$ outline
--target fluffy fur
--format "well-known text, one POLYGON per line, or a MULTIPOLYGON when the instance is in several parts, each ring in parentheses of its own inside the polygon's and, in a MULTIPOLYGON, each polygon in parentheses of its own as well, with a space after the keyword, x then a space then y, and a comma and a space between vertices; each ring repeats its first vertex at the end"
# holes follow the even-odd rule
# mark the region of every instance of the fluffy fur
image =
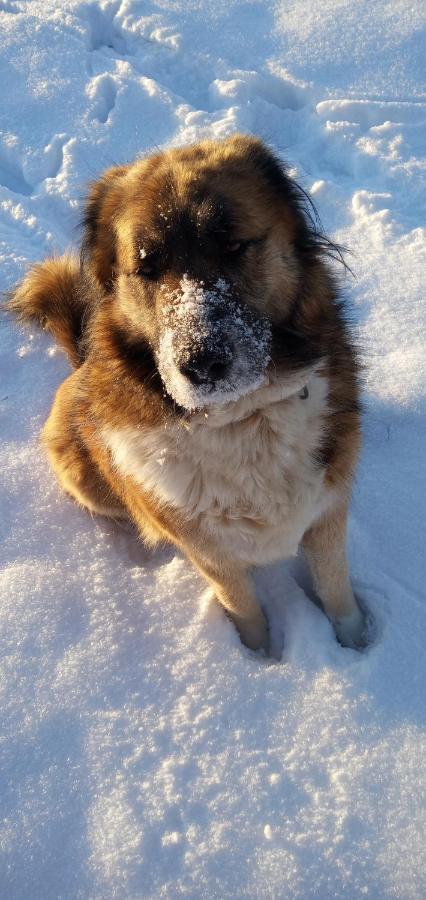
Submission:
POLYGON ((68 256, 33 267, 9 303, 22 321, 37 322, 50 331, 67 352, 75 371, 58 390, 44 433, 44 443, 59 481, 68 493, 94 513, 132 517, 144 538, 152 543, 165 538, 183 550, 209 582, 249 647, 268 649, 267 623, 252 587, 249 568, 294 554, 302 542, 320 598, 342 644, 361 646, 365 624, 350 587, 345 556, 346 512, 360 439, 357 364, 327 257, 340 251, 323 236, 310 211, 309 201, 266 147, 256 139, 238 135, 226 140, 172 150, 107 171, 92 189, 86 207, 80 264, 68 256))

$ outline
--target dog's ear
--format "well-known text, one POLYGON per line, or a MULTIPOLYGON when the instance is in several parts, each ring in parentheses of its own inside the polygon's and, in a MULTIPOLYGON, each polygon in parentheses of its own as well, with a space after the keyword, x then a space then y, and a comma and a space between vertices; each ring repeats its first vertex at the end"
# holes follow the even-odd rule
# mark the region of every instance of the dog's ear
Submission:
POLYGON ((290 175, 287 167, 265 143, 256 137, 241 135, 235 135, 229 139, 229 147, 243 156, 249 165, 253 166, 273 190, 274 196, 281 200, 286 211, 290 210, 295 230, 294 244, 297 254, 306 261, 320 257, 326 257, 336 260, 349 269, 344 260, 344 253, 348 252, 346 248, 331 241, 324 232, 320 218, 314 203, 305 189, 290 175))
POLYGON ((91 278, 95 278, 102 291, 107 292, 112 290, 114 278, 116 259, 116 240, 115 223, 123 196, 123 180, 127 172, 127 166, 117 166, 109 169, 93 184, 89 192, 82 223, 84 231, 81 254, 82 268, 91 278))
POLYGON ((281 162, 271 148, 260 139, 251 135, 237 134, 227 139, 226 143, 230 151, 231 155, 235 155, 243 159, 245 164, 256 169, 280 195, 287 193, 289 180, 285 164, 281 162))
POLYGON ((273 190, 274 194, 283 204, 283 208, 290 210, 295 228, 295 245, 302 253, 311 249, 320 225, 319 218, 314 205, 309 196, 304 190, 290 175, 287 167, 270 148, 259 139, 249 137, 247 141, 247 154, 250 162, 273 190))

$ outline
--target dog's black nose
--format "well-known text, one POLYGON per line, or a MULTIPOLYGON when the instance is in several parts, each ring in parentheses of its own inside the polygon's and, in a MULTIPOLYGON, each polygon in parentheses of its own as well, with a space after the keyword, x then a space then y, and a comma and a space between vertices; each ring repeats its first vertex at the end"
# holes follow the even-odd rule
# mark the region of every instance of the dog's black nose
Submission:
POLYGON ((208 383, 213 384, 225 378, 232 361, 232 352, 229 347, 224 346, 223 348, 212 350, 203 350, 192 356, 189 361, 180 365, 180 371, 193 385, 199 385, 208 383))

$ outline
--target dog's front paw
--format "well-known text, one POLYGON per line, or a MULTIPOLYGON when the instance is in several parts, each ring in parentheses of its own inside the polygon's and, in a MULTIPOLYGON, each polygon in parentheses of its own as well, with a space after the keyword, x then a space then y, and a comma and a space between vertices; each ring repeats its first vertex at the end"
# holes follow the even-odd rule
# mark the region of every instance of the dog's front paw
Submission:
POLYGON ((263 613, 259 612, 255 619, 234 619, 235 625, 239 633, 242 643, 250 649, 255 651, 262 649, 269 656, 269 631, 267 621, 263 613))
POLYGON ((355 649, 362 649, 368 644, 367 623, 367 618, 363 611, 356 605, 351 613, 334 620, 333 623, 338 641, 344 647, 355 649))

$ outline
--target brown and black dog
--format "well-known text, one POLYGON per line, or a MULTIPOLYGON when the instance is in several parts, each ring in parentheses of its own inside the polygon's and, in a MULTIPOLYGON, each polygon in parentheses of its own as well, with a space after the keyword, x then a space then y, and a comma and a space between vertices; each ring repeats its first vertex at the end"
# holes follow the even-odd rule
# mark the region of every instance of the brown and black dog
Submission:
POLYGON ((345 550, 347 507, 360 441, 358 366, 327 257, 335 250, 316 225, 308 199, 262 141, 237 134, 221 142, 207 141, 185 148, 173 149, 108 170, 92 187, 86 206, 81 260, 66 256, 33 266, 9 302, 22 321, 43 325, 66 350, 75 370, 59 388, 42 439, 62 487, 86 509, 108 516, 131 516, 143 538, 153 544, 166 538, 183 551, 208 581, 248 647, 268 649, 268 626, 251 584, 250 568, 293 555, 302 543, 319 596, 342 644, 354 647, 363 645, 365 622, 349 583, 345 550))

